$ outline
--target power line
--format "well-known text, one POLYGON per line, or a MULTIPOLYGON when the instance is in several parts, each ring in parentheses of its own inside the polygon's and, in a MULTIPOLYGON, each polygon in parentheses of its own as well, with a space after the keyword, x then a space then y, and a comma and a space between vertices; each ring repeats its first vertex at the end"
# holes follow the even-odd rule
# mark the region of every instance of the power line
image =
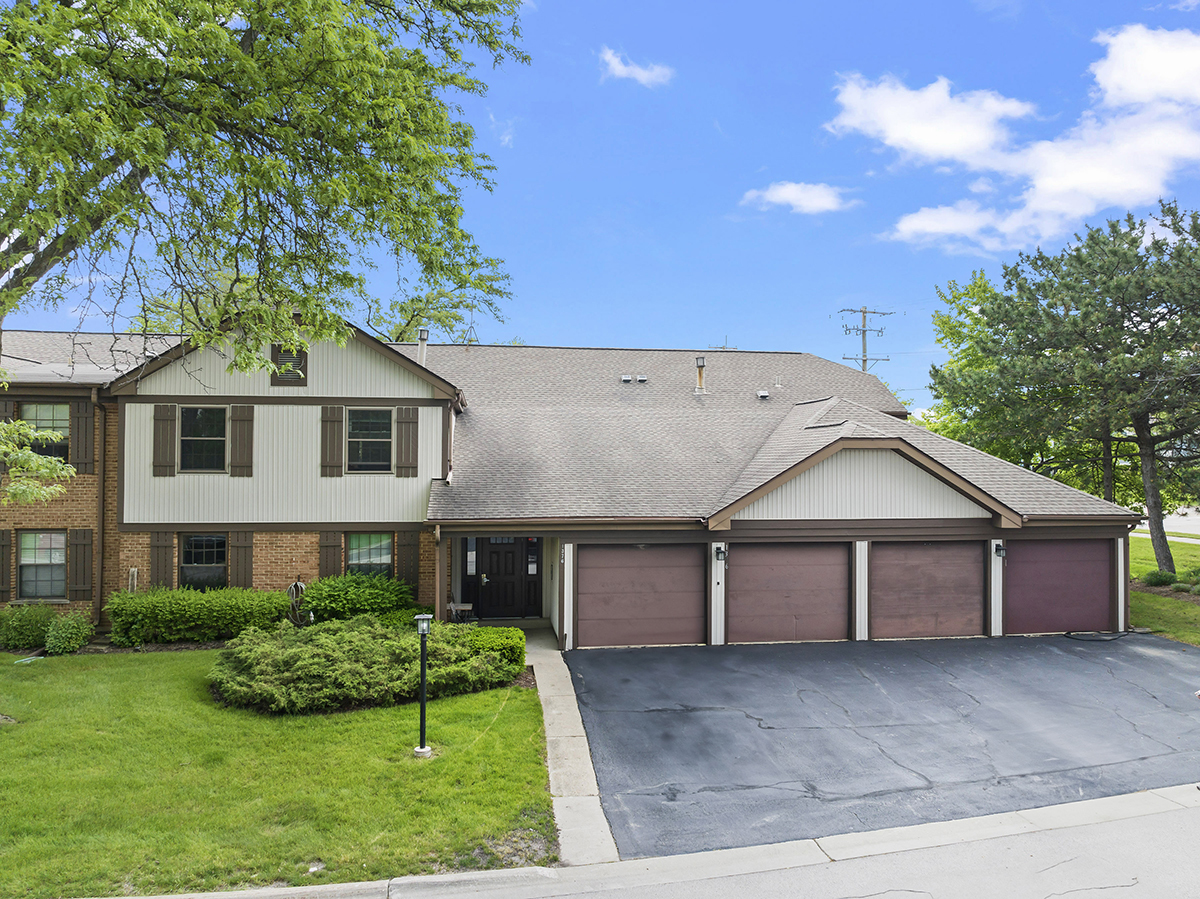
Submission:
POLYGON ((862 351, 861 356, 842 356, 845 361, 856 361, 860 363, 862 372, 867 372, 870 363, 881 361, 890 361, 890 357, 868 357, 867 334, 872 333, 882 336, 884 332, 884 328, 868 328, 867 323, 867 315, 887 316, 895 313, 871 310, 864 306, 859 309, 842 308, 839 313, 852 313, 861 314, 861 325, 842 325, 846 334, 857 333, 861 335, 862 341, 862 351))

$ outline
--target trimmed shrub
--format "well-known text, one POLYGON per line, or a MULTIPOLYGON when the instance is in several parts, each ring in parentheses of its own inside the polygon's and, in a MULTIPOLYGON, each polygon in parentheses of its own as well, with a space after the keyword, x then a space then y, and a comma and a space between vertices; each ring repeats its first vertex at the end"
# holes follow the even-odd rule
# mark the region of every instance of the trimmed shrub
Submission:
POLYGON ((309 586, 303 594, 302 609, 312 613, 317 622, 349 618, 365 614, 378 615, 414 607, 413 589, 407 582, 390 578, 383 575, 369 575, 351 572, 343 575, 320 579, 309 586))
POLYGON ((119 646, 135 646, 143 643, 193 641, 202 642, 233 638, 250 627, 270 628, 287 615, 291 601, 285 593, 238 588, 227 588, 203 592, 190 589, 152 588, 141 592, 120 591, 110 596, 107 607, 112 626, 112 642, 119 646))
POLYGON ((478 653, 495 653, 505 660, 506 665, 516 668, 518 673, 524 670, 526 662, 525 657, 526 646, 525 633, 518 628, 506 627, 476 627, 471 630, 468 641, 472 649, 478 653))
POLYGON ((1200 595, 1200 585, 1196 585, 1198 586, 1193 587, 1191 591, 1192 595, 1200 595))
POLYGON ((81 612, 72 612, 56 616, 49 626, 46 634, 45 645, 48 654, 55 655, 73 653, 88 643, 94 632, 94 627, 89 617, 81 612))
POLYGON ((1165 586, 1173 584, 1177 579, 1176 573, 1159 570, 1155 570, 1147 573, 1141 577, 1142 582, 1148 586, 1165 586))
POLYGON ((413 607, 389 612, 376 616, 380 623, 385 626, 397 630, 411 629, 415 627, 415 616, 423 610, 419 607, 413 607))
POLYGON ((26 650, 43 648, 46 644, 46 633, 57 614, 52 607, 45 604, 30 604, 26 605, 12 606, 0 613, 0 646, 5 648, 26 650))
POLYGON ((1192 585, 1185 582, 1178 582, 1171 585, 1172 592, 1190 592, 1192 585))
MULTIPOLYGON (((420 677, 420 641, 415 631, 385 625, 372 615, 296 628, 287 621, 269 631, 252 627, 225 646, 208 677, 216 694, 228 704, 273 713, 299 714, 398 704, 418 697, 420 677)), ((509 682, 524 670, 523 651, 520 665, 511 663, 512 648, 498 652, 473 646, 474 626, 433 623, 428 643, 427 696, 436 698, 487 689, 509 682)))

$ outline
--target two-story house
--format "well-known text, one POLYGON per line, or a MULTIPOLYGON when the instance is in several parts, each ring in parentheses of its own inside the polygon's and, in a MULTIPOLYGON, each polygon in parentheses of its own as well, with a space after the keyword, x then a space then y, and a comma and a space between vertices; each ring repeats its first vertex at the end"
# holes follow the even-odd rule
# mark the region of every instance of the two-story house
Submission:
POLYGON ((47 601, 100 611, 111 590, 153 584, 274 588, 352 569, 406 577, 441 617, 454 600, 483 618, 546 617, 564 647, 1000 635, 1088 630, 1115 631, 1127 627, 1128 533, 1140 516, 920 428, 876 377, 808 354, 709 351, 385 344, 358 330, 344 347, 322 342, 299 356, 274 355, 281 373, 231 374, 221 352, 129 336, 9 332, 3 344, 10 385, 0 412, 34 420, 65 435, 57 447, 80 471, 65 496, 43 506, 0 509, 0 601, 47 601))

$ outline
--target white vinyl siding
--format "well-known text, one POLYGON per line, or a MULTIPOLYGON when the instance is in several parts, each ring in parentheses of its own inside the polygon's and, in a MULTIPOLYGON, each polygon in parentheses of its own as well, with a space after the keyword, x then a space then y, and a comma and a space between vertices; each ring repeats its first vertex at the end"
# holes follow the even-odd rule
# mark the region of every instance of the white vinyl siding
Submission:
POLYGON ((368 524, 373 522, 422 521, 426 519, 431 479, 442 477, 442 407, 432 406, 419 408, 418 478, 398 478, 391 472, 332 478, 320 478, 321 407, 268 404, 255 407, 253 477, 231 479, 224 473, 189 472, 187 477, 152 478, 152 454, 153 404, 129 403, 125 407, 124 513, 127 524, 249 523, 270 522, 368 524))
POLYGON ((735 514, 734 520, 826 520, 990 518, 990 512, 891 450, 845 449, 817 464, 735 514))
POLYGON ((433 396, 432 385, 383 355, 351 338, 344 348, 330 342, 314 344, 309 349, 307 369, 308 377, 305 386, 271 387, 271 375, 264 370, 249 375, 226 371, 229 360, 214 348, 206 348, 195 351, 144 378, 138 388, 138 395, 191 396, 246 396, 248 403, 253 396, 342 397, 385 398, 400 405, 399 397, 428 398, 433 396))

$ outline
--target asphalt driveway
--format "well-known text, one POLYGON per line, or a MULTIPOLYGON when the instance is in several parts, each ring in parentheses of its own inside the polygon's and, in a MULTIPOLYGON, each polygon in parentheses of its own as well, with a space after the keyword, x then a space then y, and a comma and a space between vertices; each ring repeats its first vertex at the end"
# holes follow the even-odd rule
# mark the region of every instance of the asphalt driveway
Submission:
POLYGON ((1110 642, 1086 642, 1060 637, 596 650, 566 653, 591 749, 602 802, 623 859, 745 846, 1003 812, 1192 782, 1200 777, 1200 650, 1152 636, 1132 635, 1110 642))

